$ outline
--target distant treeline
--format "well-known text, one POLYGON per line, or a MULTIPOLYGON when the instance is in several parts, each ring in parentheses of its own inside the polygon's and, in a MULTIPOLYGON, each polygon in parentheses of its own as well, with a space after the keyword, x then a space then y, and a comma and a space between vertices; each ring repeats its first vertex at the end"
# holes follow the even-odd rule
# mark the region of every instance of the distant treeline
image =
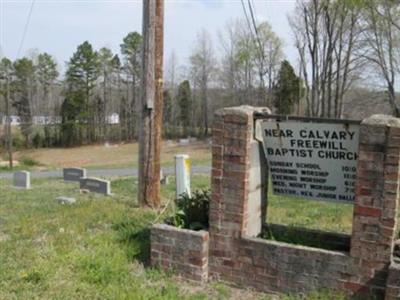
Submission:
MULTIPOLYGON (((309 0, 298 2, 295 10, 289 19, 293 34, 293 41, 298 53, 298 63, 294 68, 283 56, 283 42, 267 22, 253 24, 247 20, 230 21, 217 35, 217 47, 213 46, 211 35, 205 30, 200 31, 195 41, 188 61, 182 66, 173 52, 166 61, 164 88, 163 128, 165 137, 171 138, 185 136, 205 136, 209 135, 214 110, 222 107, 245 104, 271 107, 277 114, 292 114, 336 118, 343 117, 347 93, 359 85, 371 87, 369 74, 374 74, 374 81, 384 86, 393 114, 400 116, 395 90, 400 58, 398 43, 400 39, 400 7, 393 1, 385 0, 379 1, 309 0)), ((47 53, 39 53, 12 61, 6 58, 0 59, 0 115, 18 115, 21 120, 21 131, 26 147, 37 145, 54 146, 72 146, 108 140, 130 141, 136 139, 138 128, 138 100, 141 94, 141 60, 142 36, 136 32, 130 32, 122 41, 118 55, 105 47, 97 50, 87 41, 78 46, 68 62, 66 70, 61 79, 55 59, 47 53), (32 116, 61 117, 61 124, 32 126, 32 116), (107 124, 106 117, 115 113, 119 115, 120 124, 107 124)))

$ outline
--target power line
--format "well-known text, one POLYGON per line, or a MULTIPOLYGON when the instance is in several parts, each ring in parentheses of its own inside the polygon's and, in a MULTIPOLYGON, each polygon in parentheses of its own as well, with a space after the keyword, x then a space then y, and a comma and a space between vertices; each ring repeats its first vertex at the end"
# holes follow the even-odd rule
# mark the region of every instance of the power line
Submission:
POLYGON ((251 5, 250 0, 248 0, 248 5, 252 21, 250 21, 244 1, 245 0, 241 0, 242 6, 249 30, 254 43, 255 43, 259 53, 259 56, 262 66, 260 73, 260 78, 263 86, 265 86, 263 70, 265 65, 266 60, 265 59, 264 53, 259 35, 257 26, 254 14, 254 12, 251 5))
POLYGON ((251 17, 256 37, 259 47, 259 49, 263 65, 265 64, 265 57, 262 45, 260 38, 259 33, 256 22, 255 17, 255 16, 250 0, 248 0, 248 4, 251 17))
POLYGON ((27 33, 27 32, 31 18, 33 10, 34 4, 35 4, 35 0, 32 0, 28 15, 26 23, 24 29, 22 37, 18 50, 16 58, 18 58, 19 57, 25 40, 27 33))

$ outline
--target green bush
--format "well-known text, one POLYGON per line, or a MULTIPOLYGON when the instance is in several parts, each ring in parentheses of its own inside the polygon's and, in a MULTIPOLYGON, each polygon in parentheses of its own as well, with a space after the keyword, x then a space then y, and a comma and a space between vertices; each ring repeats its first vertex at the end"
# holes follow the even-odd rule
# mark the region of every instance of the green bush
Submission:
POLYGON ((20 163, 25 166, 30 167, 36 166, 40 164, 35 160, 31 158, 27 157, 23 157, 20 159, 20 163))
POLYGON ((208 229, 209 225, 209 212, 210 194, 211 194, 210 190, 195 190, 191 198, 187 193, 182 195, 175 201, 176 207, 176 212, 171 218, 167 219, 167 223, 173 225, 177 227, 189 229, 196 230, 208 229))

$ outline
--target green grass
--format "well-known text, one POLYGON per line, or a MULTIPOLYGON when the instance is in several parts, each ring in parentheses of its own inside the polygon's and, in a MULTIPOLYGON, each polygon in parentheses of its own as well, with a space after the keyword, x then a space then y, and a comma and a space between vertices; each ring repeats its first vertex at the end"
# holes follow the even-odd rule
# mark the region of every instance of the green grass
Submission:
POLYGON ((12 170, 9 167, 7 163, 7 166, 0 166, 0 173, 3 172, 7 172, 25 170, 31 170, 35 168, 36 167, 40 166, 40 163, 37 161, 31 158, 27 157, 22 157, 20 160, 18 165, 14 166, 12 170))
MULTIPOLYGON (((11 188, 10 181, 0 180, 0 299, 197 299, 273 299, 268 295, 237 289, 219 283, 212 283, 205 286, 179 281, 170 274, 149 267, 149 229, 153 221, 157 218, 158 212, 138 207, 136 196, 137 185, 132 177, 112 181, 113 197, 106 197, 89 194, 79 194, 76 184, 66 184, 59 180, 51 179, 32 179, 32 190, 24 191, 11 188), (68 196, 77 198, 77 203, 71 206, 58 204, 54 199, 59 196, 68 196)), ((284 200, 272 197, 270 205, 275 221, 284 220, 297 210, 284 200), (284 213, 283 209, 289 209, 289 213, 284 213)), ((205 188, 209 186, 209 176, 194 176, 193 188, 205 188)), ((174 181, 162 189, 163 203, 174 197, 174 181)), ((302 216, 296 216, 291 220, 301 224, 311 224, 311 221, 302 221, 302 216)), ((317 294, 312 299, 330 299, 317 296, 322 294, 317 294)), ((315 220, 315 227, 322 218, 315 220)), ((338 224, 331 224, 335 229, 338 224)), ((284 299, 301 299, 289 297, 284 299)))
POLYGON ((352 204, 320 201, 283 196, 269 194, 269 197, 267 213, 267 222, 320 230, 327 231, 345 233, 350 234, 352 229, 352 222, 353 208, 352 204))

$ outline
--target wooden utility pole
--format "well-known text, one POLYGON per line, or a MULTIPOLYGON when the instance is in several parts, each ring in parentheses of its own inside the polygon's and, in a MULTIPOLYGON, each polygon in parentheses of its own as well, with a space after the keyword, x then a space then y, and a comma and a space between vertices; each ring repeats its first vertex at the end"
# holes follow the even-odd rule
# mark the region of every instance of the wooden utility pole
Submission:
POLYGON ((161 142, 161 133, 163 101, 163 53, 164 9, 164 0, 143 0, 143 41, 142 64, 142 90, 140 100, 139 135, 139 178, 138 201, 141 206, 158 207, 160 204, 160 166, 161 142))

